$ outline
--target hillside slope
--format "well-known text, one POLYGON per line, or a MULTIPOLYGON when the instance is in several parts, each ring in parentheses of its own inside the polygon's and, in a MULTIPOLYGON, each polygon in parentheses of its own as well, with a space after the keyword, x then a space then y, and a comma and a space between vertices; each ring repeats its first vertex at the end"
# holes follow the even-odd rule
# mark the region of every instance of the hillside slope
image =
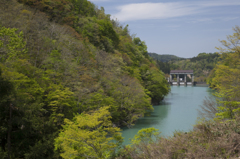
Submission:
POLYGON ((54 140, 62 128, 65 119, 72 119, 79 114, 98 110, 108 105, 111 116, 111 122, 116 126, 131 126, 139 117, 143 116, 145 112, 153 109, 152 105, 160 102, 169 91, 169 87, 163 73, 156 67, 155 62, 148 57, 146 44, 138 38, 131 38, 127 26, 120 25, 118 21, 111 20, 110 15, 104 14, 104 8, 99 9, 92 3, 86 0, 18 0, 2 0, 0 7, 0 73, 0 80, 10 84, 0 85, 0 107, 1 118, 0 125, 0 156, 15 158, 59 158, 59 151, 54 151, 54 140), (3 91, 7 85, 9 91, 3 91))

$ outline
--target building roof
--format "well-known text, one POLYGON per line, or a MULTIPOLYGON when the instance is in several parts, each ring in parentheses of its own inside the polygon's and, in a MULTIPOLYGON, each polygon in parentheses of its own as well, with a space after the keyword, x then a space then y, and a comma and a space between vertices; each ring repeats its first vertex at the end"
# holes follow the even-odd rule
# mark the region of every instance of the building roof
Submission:
POLYGON ((193 74, 193 70, 172 70, 171 69, 170 74, 182 74, 180 73, 184 74, 188 73, 189 74, 193 74))

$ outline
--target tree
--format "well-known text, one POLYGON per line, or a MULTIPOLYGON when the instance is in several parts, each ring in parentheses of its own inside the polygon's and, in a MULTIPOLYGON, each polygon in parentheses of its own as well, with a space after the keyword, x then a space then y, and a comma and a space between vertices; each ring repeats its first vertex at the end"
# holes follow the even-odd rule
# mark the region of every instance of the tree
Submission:
POLYGON ((88 113, 83 113, 74 117, 73 121, 66 119, 64 121, 65 125, 63 125, 63 131, 60 132, 58 137, 55 140, 55 149, 61 149, 62 152, 61 155, 64 158, 97 158, 102 159, 109 158, 114 152, 116 147, 119 147, 122 142, 123 138, 121 137, 120 128, 113 127, 111 120, 110 122, 111 116, 107 109, 110 107, 104 107, 92 112, 88 113))
POLYGON ((220 62, 219 63, 211 74, 210 79, 209 77, 208 82, 212 88, 213 88, 219 91, 215 95, 220 98, 219 103, 222 105, 218 107, 218 113, 216 114, 219 119, 231 119, 235 118, 235 115, 240 113, 240 58, 240 47, 239 43, 240 39, 240 26, 235 26, 237 27, 233 28, 234 32, 233 35, 227 36, 228 41, 224 40, 221 41, 222 45, 226 47, 226 49, 219 47, 220 53, 222 57, 224 60, 220 62))
POLYGON ((0 62, 3 62, 12 60, 16 60, 16 58, 21 58, 25 55, 26 51, 25 44, 26 46, 26 42, 23 39, 23 34, 22 32, 18 33, 16 33, 17 29, 13 28, 13 29, 10 28, 0 27, 0 62))
POLYGON ((117 104, 118 108, 116 112, 114 112, 113 121, 118 122, 117 126, 118 125, 125 125, 129 127, 133 125, 134 121, 135 121, 140 117, 144 116, 144 113, 148 110, 153 110, 153 108, 150 104, 150 100, 149 96, 145 93, 143 88, 137 81, 137 80, 128 76, 124 76, 120 78, 120 83, 115 86, 116 87, 113 93, 113 96, 117 104))
POLYGON ((145 89, 146 89, 150 92, 149 95, 150 96, 152 100, 152 104, 157 105, 158 105, 160 101, 164 98, 165 94, 166 96, 170 90, 170 88, 168 84, 167 85, 167 81, 164 77, 163 73, 160 71, 155 67, 148 68, 146 65, 142 65, 140 69, 142 80, 143 78, 145 89))
POLYGON ((143 144, 153 143, 156 138, 159 138, 159 134, 160 134, 159 130, 154 128, 155 127, 151 127, 149 128, 144 128, 138 131, 138 132, 131 141, 132 144, 134 144, 145 143, 143 144))

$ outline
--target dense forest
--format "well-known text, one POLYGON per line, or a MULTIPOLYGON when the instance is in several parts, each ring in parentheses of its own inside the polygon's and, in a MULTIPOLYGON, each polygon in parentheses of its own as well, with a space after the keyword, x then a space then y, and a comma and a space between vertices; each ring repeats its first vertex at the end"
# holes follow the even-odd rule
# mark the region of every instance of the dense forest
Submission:
POLYGON ((217 98, 207 98, 201 107, 202 109, 199 111, 203 118, 195 125, 192 131, 188 132, 182 132, 176 131, 173 136, 166 138, 159 136, 159 130, 153 128, 141 129, 132 141, 132 145, 125 147, 119 159, 126 158, 136 159, 155 158, 169 158, 173 159, 192 158, 239 158, 240 154, 240 79, 240 47, 239 43, 240 37, 240 27, 236 26, 234 29, 234 34, 227 37, 228 41, 222 40, 221 42, 225 48, 219 47, 219 55, 222 60, 217 63, 207 79, 207 81, 211 88, 216 90, 214 94, 217 98))
POLYGON ((166 78, 169 75, 171 70, 194 70, 195 81, 198 82, 206 82, 206 80, 210 73, 216 65, 218 61, 219 61, 223 58, 217 53, 200 53, 195 57, 186 59, 177 57, 178 56, 170 55, 166 55, 148 54, 155 60, 156 60, 158 68, 166 74, 166 78), (174 57, 176 58, 171 58, 174 57))
POLYGON ((147 46, 140 38, 131 36, 128 29, 128 25, 123 26, 116 20, 110 19, 110 15, 104 13, 104 7, 98 8, 92 3, 86 0, 1 0, 0 5, 0 112, 0 158, 91 158, 108 158, 114 155, 115 149, 120 146, 122 139, 118 127, 123 126, 131 127, 138 118, 143 116, 145 112, 153 110, 152 104, 158 104, 170 90, 162 72, 157 68, 155 62, 147 55, 147 46))

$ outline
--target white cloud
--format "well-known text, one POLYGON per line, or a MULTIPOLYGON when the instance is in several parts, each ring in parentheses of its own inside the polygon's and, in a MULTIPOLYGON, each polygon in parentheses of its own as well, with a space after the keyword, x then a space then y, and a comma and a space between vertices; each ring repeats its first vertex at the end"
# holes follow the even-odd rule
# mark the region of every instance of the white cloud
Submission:
POLYGON ((125 21, 131 20, 150 19, 162 19, 166 18, 177 17, 187 15, 196 11, 196 9, 192 7, 187 7, 183 5, 180 3, 133 3, 135 4, 130 4, 122 6, 119 7, 120 12, 112 16, 120 20, 125 21))
POLYGON ((210 1, 192 2, 183 2, 163 3, 134 3, 121 6, 117 8, 120 11, 112 16, 112 17, 117 19, 121 21, 139 20, 148 19, 162 19, 192 15, 198 13, 203 12, 205 8, 210 7, 229 6, 233 6, 240 5, 240 1, 238 0, 227 0, 229 1, 223 0, 214 0, 210 1))

